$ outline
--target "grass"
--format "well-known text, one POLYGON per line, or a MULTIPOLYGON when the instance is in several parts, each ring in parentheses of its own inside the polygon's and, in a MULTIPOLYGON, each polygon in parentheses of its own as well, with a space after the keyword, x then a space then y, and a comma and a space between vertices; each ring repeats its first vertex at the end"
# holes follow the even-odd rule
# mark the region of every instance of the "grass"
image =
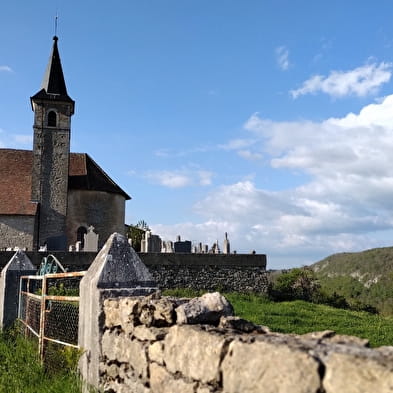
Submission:
POLYGON ((64 369, 55 373, 48 373, 38 361, 37 346, 36 342, 31 340, 27 340, 16 334, 0 333, 0 393, 80 393, 81 389, 81 385, 78 377, 75 372, 68 369, 64 369))
MULTIPOLYGON (((279 302, 273 302, 262 296, 251 294, 228 293, 224 295, 234 307, 235 315, 251 321, 257 324, 268 326, 273 331, 285 333, 291 333, 302 334, 315 331, 332 330, 339 334, 351 335, 368 339, 372 348, 384 345, 393 345, 393 318, 362 312, 344 310, 328 306, 301 301, 279 302)), ((200 292, 175 290, 177 291, 165 291, 167 295, 191 297, 200 295, 200 292)))

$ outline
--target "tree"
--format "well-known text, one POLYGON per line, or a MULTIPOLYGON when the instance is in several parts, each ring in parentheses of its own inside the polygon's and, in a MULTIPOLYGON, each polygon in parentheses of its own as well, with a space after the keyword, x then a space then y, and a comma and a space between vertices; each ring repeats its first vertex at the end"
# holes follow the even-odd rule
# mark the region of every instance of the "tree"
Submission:
POLYGON ((145 232, 150 230, 150 229, 147 223, 143 220, 139 220, 136 225, 132 225, 132 224, 128 227, 127 236, 129 238, 132 240, 132 247, 133 247, 135 251, 140 252, 141 250, 141 243, 143 235, 145 232))
POLYGON ((296 268, 280 275, 273 284, 271 290, 271 296, 276 300, 293 300, 297 299, 301 300, 312 301, 316 299, 314 298, 320 294, 320 285, 312 269, 305 267, 303 268, 296 268))

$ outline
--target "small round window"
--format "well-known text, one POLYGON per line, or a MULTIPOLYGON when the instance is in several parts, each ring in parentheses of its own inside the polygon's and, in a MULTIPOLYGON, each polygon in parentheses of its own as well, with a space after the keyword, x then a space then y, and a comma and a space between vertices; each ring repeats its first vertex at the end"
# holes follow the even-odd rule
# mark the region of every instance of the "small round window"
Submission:
POLYGON ((51 127, 56 127, 57 125, 57 116, 55 111, 50 111, 48 114, 48 126, 51 127))

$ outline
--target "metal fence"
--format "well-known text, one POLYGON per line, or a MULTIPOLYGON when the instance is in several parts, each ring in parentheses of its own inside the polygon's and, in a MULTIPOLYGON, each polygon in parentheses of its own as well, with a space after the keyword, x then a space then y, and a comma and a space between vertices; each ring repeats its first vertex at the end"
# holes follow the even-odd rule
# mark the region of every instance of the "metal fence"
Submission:
POLYGON ((71 273, 56 273, 39 275, 21 276, 20 282, 18 319, 22 324, 26 336, 32 335, 38 338, 39 352, 41 361, 44 361, 46 349, 48 343, 53 343, 71 347, 78 348, 79 295, 79 282, 86 272, 73 272, 71 273))

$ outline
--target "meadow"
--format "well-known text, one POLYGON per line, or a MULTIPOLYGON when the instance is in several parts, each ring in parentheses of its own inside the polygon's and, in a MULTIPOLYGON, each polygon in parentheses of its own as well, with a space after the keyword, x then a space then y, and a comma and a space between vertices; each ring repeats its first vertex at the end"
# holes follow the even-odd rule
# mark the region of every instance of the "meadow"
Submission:
MULTIPOLYGON (((234 307, 235 315, 251 321, 257 324, 268 326, 274 332, 303 334, 315 331, 332 330, 339 334, 352 335, 370 340, 370 346, 375 347, 386 345, 393 345, 393 318, 361 311, 351 311, 320 304, 316 304, 300 300, 277 302, 272 301, 264 296, 252 294, 226 293, 224 295, 234 307)), ((201 294, 186 290, 173 290, 164 292, 167 295, 191 297, 201 294)))

